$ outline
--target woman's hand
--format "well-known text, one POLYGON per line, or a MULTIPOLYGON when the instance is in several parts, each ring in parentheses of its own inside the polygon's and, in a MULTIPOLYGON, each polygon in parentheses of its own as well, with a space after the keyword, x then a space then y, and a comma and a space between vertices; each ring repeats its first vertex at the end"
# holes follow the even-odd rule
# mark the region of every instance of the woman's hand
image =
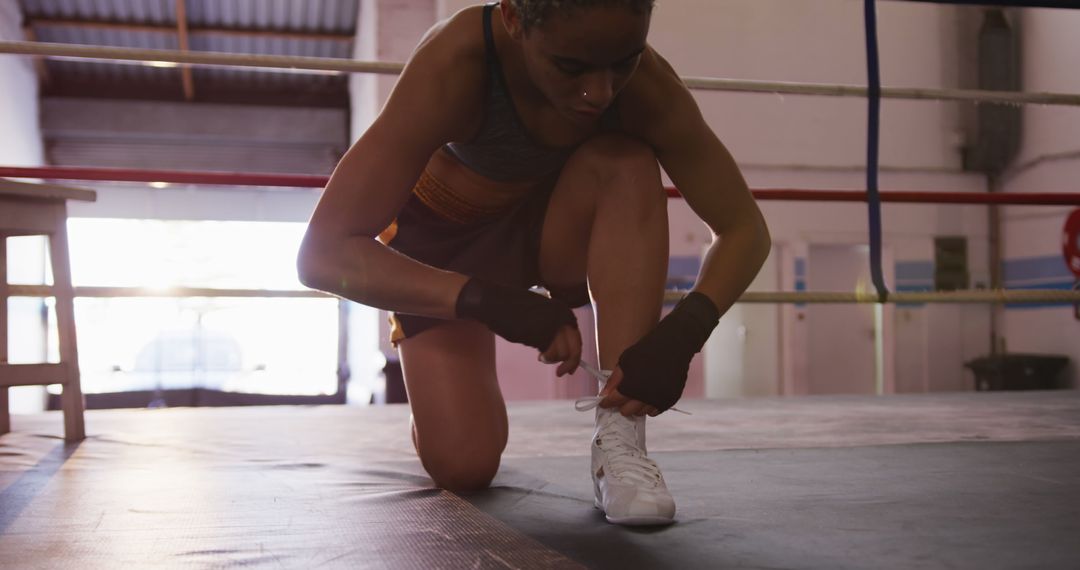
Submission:
POLYGON ((529 346, 541 351, 540 360, 549 363, 562 362, 556 371, 559 376, 573 372, 580 362, 582 342, 575 314, 564 302, 525 290, 506 286, 476 278, 470 278, 459 292, 456 304, 456 317, 479 321, 504 339, 529 346))
POLYGON ((660 412, 657 408, 647 403, 627 397, 617 390, 623 378, 622 368, 616 366, 600 394, 603 399, 598 405, 602 408, 617 408, 625 416, 641 416, 645 414, 656 417, 660 412))
MULTIPOLYGON (((617 394, 623 398, 636 398, 636 402, 654 406, 655 410, 664 411, 670 408, 681 398, 687 379, 690 362, 701 349, 717 324, 720 316, 715 304, 704 294, 690 291, 650 332, 623 352, 618 361, 619 383, 625 383, 622 391, 617 394)), ((608 404, 626 406, 629 411, 635 413, 640 412, 643 408, 615 399, 608 404)))
POLYGON ((582 339, 579 329, 575 326, 564 325, 557 332, 549 348, 540 355, 540 361, 546 363, 560 363, 556 370, 556 375, 560 377, 575 372, 581 362, 582 346, 582 339))

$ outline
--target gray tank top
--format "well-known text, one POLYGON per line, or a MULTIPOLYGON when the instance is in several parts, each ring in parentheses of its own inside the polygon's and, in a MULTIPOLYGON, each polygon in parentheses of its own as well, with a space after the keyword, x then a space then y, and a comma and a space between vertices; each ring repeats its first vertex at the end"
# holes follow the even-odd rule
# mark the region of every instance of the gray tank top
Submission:
MULTIPOLYGON (((454 142, 444 145, 448 152, 467 167, 485 177, 498 181, 519 181, 543 179, 561 170, 566 161, 574 151, 574 147, 555 148, 539 144, 527 132, 515 108, 503 76, 495 45, 492 29, 492 12, 496 4, 489 4, 484 7, 483 21, 486 61, 489 72, 489 86, 485 116, 479 133, 469 142, 454 142)), ((610 124, 610 118, 606 112, 602 124, 610 124)))

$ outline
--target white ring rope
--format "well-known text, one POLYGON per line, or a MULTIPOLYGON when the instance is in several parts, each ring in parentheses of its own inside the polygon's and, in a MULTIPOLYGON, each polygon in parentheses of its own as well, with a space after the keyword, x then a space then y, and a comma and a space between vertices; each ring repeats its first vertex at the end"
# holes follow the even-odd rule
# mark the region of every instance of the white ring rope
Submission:
MULTIPOLYGON (((960 89, 894 88, 883 87, 881 91, 881 98, 925 100, 969 101, 1014 104, 1030 104, 1080 106, 1080 94, 1067 94, 1040 92, 1014 92, 960 89)), ((683 77, 684 84, 693 89, 782 94, 830 96, 839 97, 865 97, 868 93, 866 86, 783 82, 769 82, 700 77, 683 77)))
MULTIPOLYGON (((989 304, 1018 303, 1080 303, 1080 291, 1058 290, 961 290, 938 292, 890 292, 887 296, 886 303, 910 304, 939 303, 989 304)), ((878 303, 876 291, 864 292, 746 292, 738 299, 739 303, 797 303, 820 304, 857 303, 878 303)), ((665 301, 672 302, 679 301, 687 292, 670 290, 665 292, 665 301)))
POLYGON ((401 63, 361 61, 339 58, 270 55, 126 48, 119 47, 37 42, 0 41, 0 53, 6 53, 55 57, 64 57, 207 65, 273 68, 384 74, 398 74, 405 68, 401 63))
MULTIPOLYGON (((964 290, 945 292, 913 292, 889 293, 886 303, 967 303, 999 304, 1004 303, 1080 303, 1080 290, 964 290)), ((181 287, 161 288, 120 287, 74 287, 74 296, 86 298, 147 297, 276 297, 299 298, 330 298, 330 294, 309 290, 222 289, 181 287)), ((796 303, 819 304, 854 303, 876 303, 878 299, 874 291, 860 292, 746 292, 738 299, 739 303, 796 303)), ((7 285, 8 294, 12 296, 47 297, 55 294, 53 287, 44 285, 7 285)), ((683 290, 667 290, 665 294, 665 301, 676 302, 688 292, 683 290)))
MULTIPOLYGON (((55 57, 63 57, 185 64, 273 68, 358 73, 399 74, 405 66, 401 63, 364 61, 336 58, 242 54, 145 49, 38 42, 0 41, 0 53, 55 57)), ((882 88, 882 98, 929 100, 970 101, 994 103, 1080 106, 1080 94, 1071 94, 1040 92, 1012 92, 977 90, 906 88, 882 88)), ((853 97, 866 97, 867 87, 854 85, 771 82, 702 77, 682 77, 685 84, 692 89, 781 94, 853 97)))

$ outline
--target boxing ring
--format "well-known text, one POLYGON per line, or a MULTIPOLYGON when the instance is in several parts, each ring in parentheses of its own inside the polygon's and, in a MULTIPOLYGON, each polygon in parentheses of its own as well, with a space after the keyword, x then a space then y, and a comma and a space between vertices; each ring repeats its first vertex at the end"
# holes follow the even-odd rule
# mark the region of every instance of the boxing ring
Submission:
POLYGON ((0 555, 6 568, 197 566, 431 568, 755 568, 1074 567, 1080 556, 1074 537, 1080 529, 1080 394, 1048 392, 695 400, 679 402, 693 417, 670 413, 650 421, 650 454, 660 462, 679 508, 675 526, 639 531, 607 524, 593 507, 586 452, 593 416, 574 412, 571 402, 509 403, 510 441, 491 489, 468 497, 433 489, 412 451, 406 406, 346 407, 179 408, 148 411, 88 411, 86 441, 65 444, 56 414, 22 417, 0 441, 0 555))
MULTIPOLYGON (((17 416, 0 440, 0 568, 191 566, 434 568, 749 568, 1079 567, 1080 558, 1080 390, 997 392, 870 396, 813 396, 681 401, 678 406, 694 415, 666 414, 649 421, 649 455, 658 459, 679 508, 676 525, 660 528, 626 528, 608 524, 593 506, 587 456, 593 416, 574 412, 572 401, 509 402, 510 438, 499 473, 488 491, 462 496, 433 488, 412 449, 408 406, 296 406, 86 411, 86 439, 66 442, 59 412, 17 416)), ((986 289, 944 292, 894 292, 885 287, 881 266, 881 207, 891 203, 1080 206, 1080 194, 878 191, 877 175, 878 104, 881 98, 968 100, 995 103, 1080 106, 1080 94, 882 88, 877 77, 874 1, 866 0, 868 87, 684 78, 690 88, 866 98, 868 102, 867 190, 754 189, 758 200, 858 202, 867 204, 873 291, 747 292, 740 303, 1080 303, 1080 291, 986 289)), ((300 68, 355 73, 399 73, 400 64, 0 41, 0 53, 220 65, 300 68)), ((327 177, 241 173, 0 166, 0 177, 320 188, 327 177)), ((75 288, 75 297, 225 295, 212 289, 75 288)), ((42 286, 8 285, 12 295, 45 296, 42 286)), ((318 292, 258 291, 262 295, 322 297, 318 292)), ((1027 5, 1065 8, 1065 2, 1043 1, 1027 5)))

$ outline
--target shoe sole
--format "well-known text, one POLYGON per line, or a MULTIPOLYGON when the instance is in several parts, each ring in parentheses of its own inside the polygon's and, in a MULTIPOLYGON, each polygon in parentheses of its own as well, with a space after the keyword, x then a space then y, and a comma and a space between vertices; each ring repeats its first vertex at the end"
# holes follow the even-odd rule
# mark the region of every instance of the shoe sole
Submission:
MULTIPOLYGON (((643 516, 613 517, 605 513, 605 519, 610 523, 625 526, 655 526, 672 524, 676 521, 672 518, 668 518, 656 516, 653 517, 643 516)), ((603 511, 603 507, 598 500, 594 499, 594 507, 603 511)))

